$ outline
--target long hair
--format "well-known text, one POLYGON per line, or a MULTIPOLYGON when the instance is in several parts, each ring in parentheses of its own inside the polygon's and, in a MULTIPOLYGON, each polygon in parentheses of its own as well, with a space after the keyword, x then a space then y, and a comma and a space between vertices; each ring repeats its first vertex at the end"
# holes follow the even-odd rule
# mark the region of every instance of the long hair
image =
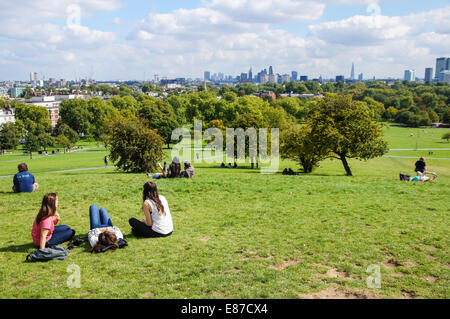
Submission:
POLYGON ((41 221, 51 216, 55 215, 56 211, 56 204, 57 194, 55 193, 49 193, 44 196, 41 207, 36 218, 36 222, 38 226, 39 225, 41 221))
POLYGON ((160 215, 164 214, 165 215, 166 214, 164 208, 164 207, 159 197, 159 196, 156 183, 153 182, 153 181, 149 181, 144 184, 143 195, 143 201, 147 200, 148 199, 152 200, 156 205, 158 209, 160 215))
POLYGON ((176 163, 172 162, 169 167, 168 177, 171 178, 179 177, 181 174, 181 167, 180 163, 176 163))
POLYGON ((113 250, 119 248, 118 242, 117 241, 117 237, 114 233, 107 231, 100 233, 97 244, 93 247, 91 248, 91 252, 98 250, 100 250, 106 247, 108 247, 113 250))

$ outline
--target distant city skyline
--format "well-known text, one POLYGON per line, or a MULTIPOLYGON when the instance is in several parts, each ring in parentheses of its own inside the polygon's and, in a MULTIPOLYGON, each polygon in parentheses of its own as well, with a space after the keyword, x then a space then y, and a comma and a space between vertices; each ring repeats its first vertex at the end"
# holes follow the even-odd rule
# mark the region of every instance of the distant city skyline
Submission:
POLYGON ((351 62, 355 64, 354 76, 363 73, 366 78, 403 78, 405 70, 416 69, 416 76, 423 77, 426 68, 434 67, 434 72, 438 71, 434 62, 437 57, 450 57, 450 6, 447 0, 412 1, 402 0, 391 1, 347 0, 267 0, 263 1, 251 0, 237 2, 222 0, 161 1, 125 0, 44 0, 38 1, 23 0, 19 2, 1 1, 0 24, 0 80, 30 80, 30 72, 36 72, 39 79, 52 77, 58 79, 94 78, 101 80, 153 80, 155 76, 173 78, 180 77, 203 78, 205 70, 225 73, 236 76, 253 68, 252 76, 256 76, 260 69, 273 66, 273 73, 307 75, 311 78, 333 78, 338 75, 350 76, 351 62))

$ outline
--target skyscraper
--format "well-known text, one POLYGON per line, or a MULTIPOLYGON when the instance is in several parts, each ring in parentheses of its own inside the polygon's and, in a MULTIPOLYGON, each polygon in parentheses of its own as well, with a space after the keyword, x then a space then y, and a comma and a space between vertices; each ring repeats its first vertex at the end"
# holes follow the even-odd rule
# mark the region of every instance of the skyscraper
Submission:
POLYGON ((415 81, 415 70, 405 70, 404 80, 407 81, 411 81, 411 82, 415 81))
POLYGON ((252 69, 251 67, 248 73, 248 77, 249 81, 253 82, 251 81, 253 81, 253 76, 252 69))
POLYGON ((291 80, 297 82, 298 74, 298 72, 294 71, 292 71, 291 76, 291 80))
POLYGON ((425 71, 425 81, 427 82, 431 82, 433 79, 433 68, 426 68, 425 71))
POLYGON ((350 78, 351 80, 355 80, 355 67, 353 61, 352 64, 351 74, 350 78))
POLYGON ((273 72, 273 68, 271 65, 269 68, 269 75, 273 75, 274 73, 273 72))
POLYGON ((334 81, 339 82, 345 82, 345 77, 342 75, 338 75, 337 77, 336 75, 336 80, 334 81))
POLYGON ((358 75, 358 81, 363 81, 363 73, 362 73, 358 75))
POLYGON ((436 59, 436 70, 435 77, 436 79, 437 77, 438 81, 442 81, 442 77, 440 74, 441 72, 446 70, 448 66, 448 59, 444 57, 442 57, 436 59))
POLYGON ((210 81, 211 73, 209 71, 205 71, 204 74, 204 80, 209 81, 210 81))

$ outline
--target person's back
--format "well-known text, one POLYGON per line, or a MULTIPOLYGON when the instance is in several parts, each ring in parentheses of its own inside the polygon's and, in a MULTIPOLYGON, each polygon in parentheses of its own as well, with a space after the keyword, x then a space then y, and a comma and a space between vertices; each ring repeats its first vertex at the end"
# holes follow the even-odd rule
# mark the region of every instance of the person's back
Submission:
POLYGON ((159 195, 159 198, 164 208, 164 214, 160 214, 157 207, 156 203, 151 199, 147 199, 146 202, 150 205, 151 209, 151 217, 153 222, 152 227, 153 230, 161 234, 170 234, 173 230, 173 223, 172 218, 168 204, 167 200, 163 195, 159 195))
POLYGON ((25 163, 18 165, 19 171, 19 172, 14 175, 14 179, 13 180, 14 184, 13 188, 14 192, 19 193, 30 193, 37 189, 37 184, 35 184, 35 178, 33 174, 29 172, 27 167, 25 163))
POLYGON ((426 165, 426 164, 423 158, 420 158, 415 164, 415 170, 416 172, 419 171, 423 173, 425 171, 426 165))

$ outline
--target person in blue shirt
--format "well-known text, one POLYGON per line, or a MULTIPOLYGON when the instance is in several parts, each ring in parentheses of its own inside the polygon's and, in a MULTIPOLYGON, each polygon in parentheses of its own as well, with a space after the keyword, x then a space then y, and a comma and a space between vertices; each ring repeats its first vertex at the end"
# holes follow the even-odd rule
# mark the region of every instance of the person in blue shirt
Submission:
POLYGON ((33 174, 29 172, 28 173, 28 169, 27 164, 23 163, 18 165, 18 168, 19 172, 14 175, 13 183, 14 181, 13 191, 16 193, 22 193, 26 192, 30 193, 35 191, 38 189, 39 185, 35 182, 35 178, 33 174))

